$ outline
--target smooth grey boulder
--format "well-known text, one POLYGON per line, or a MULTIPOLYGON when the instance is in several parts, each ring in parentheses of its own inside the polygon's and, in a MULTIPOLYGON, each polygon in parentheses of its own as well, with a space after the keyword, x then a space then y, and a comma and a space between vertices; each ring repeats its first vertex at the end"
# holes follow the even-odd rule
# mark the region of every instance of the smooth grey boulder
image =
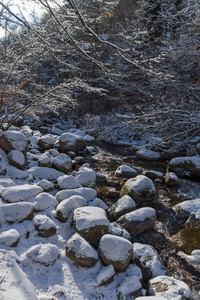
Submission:
POLYGON ((139 202, 151 201, 155 199, 156 194, 156 190, 152 180, 147 177, 143 175, 139 175, 134 178, 129 179, 124 185, 121 190, 121 194, 122 196, 127 195, 129 195, 134 201, 139 202))
POLYGON ((9 164, 14 166, 22 170, 25 168, 26 161, 25 158, 24 154, 21 151, 17 150, 11 150, 8 155, 7 157, 8 157, 9 164))
POLYGON ((156 219, 156 213, 155 209, 148 207, 144 207, 146 208, 141 208, 126 214, 120 217, 116 222, 126 229, 129 233, 134 234, 140 233, 150 229, 154 228, 156 219))

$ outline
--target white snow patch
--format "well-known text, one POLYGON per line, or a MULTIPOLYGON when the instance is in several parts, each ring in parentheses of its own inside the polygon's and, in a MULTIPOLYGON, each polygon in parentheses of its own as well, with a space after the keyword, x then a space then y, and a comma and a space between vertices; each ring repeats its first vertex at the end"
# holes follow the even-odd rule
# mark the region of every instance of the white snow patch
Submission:
POLYGON ((104 282, 105 282, 109 279, 115 275, 115 271, 113 265, 108 265, 110 266, 106 266, 102 268, 102 269, 97 276, 96 280, 98 285, 101 285, 103 281, 104 282))
POLYGON ((13 245, 20 237, 20 236, 19 232, 15 229, 10 229, 6 231, 4 231, 1 233, 0 234, 0 244, 5 244, 3 245, 9 246, 13 245))

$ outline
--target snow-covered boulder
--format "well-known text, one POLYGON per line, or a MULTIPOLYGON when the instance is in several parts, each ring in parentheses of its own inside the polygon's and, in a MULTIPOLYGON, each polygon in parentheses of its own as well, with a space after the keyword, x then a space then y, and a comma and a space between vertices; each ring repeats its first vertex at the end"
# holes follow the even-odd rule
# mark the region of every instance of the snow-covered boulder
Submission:
POLYGON ((100 286, 105 286, 111 283, 113 280, 115 274, 115 270, 113 266, 114 265, 108 265, 110 266, 106 266, 101 269, 101 270, 98 274, 96 278, 97 284, 100 286))
POLYGON ((35 229, 38 233, 38 236, 43 237, 49 237, 55 234, 56 234, 57 231, 55 223, 48 217, 45 215, 36 215, 33 220, 35 228, 35 229))
POLYGON ((129 233, 133 233, 134 234, 143 232, 150 229, 154 228, 156 219, 156 213, 155 209, 148 207, 144 207, 146 208, 141 208, 126 214, 120 217, 116 222, 126 229, 129 233))
POLYGON ((50 134, 46 134, 48 135, 45 135, 39 138, 39 139, 38 143, 41 148, 45 150, 47 150, 53 148, 53 147, 55 140, 54 136, 50 134))
POLYGON ((7 187, 14 186, 17 184, 10 178, 0 178, 0 186, 7 187))
POLYGON ((20 257, 22 263, 25 265, 31 260, 36 263, 38 263, 46 266, 53 265, 58 258, 59 258, 60 254, 59 250, 57 246, 50 243, 45 244, 41 244, 41 243, 34 246, 33 246, 20 257))
POLYGON ((50 149, 48 150, 49 154, 53 157, 57 157, 55 156, 59 155, 59 152, 55 149, 50 149))
POLYGON ((138 277, 134 276, 128 276, 127 278, 126 276, 119 286, 117 290, 118 298, 121 299, 126 299, 129 297, 134 297, 135 300, 135 297, 141 296, 145 294, 145 290, 142 287, 142 285, 138 277))
POLYGON ((147 177, 143 175, 139 175, 134 178, 129 179, 124 185, 122 188, 121 192, 122 196, 124 195, 128 195, 133 198, 136 202, 151 201, 155 199, 156 194, 156 190, 152 180, 147 177))
POLYGON ((128 166, 124 165, 120 165, 116 170, 115 172, 115 176, 127 178, 132 178, 138 175, 138 172, 134 169, 128 166))
POLYGON ((181 300, 190 298, 191 292, 191 291, 187 284, 180 280, 178 280, 172 277, 166 276, 159 276, 150 280, 148 289, 149 295, 163 297, 166 299, 175 300, 181 300))
POLYGON ((166 300, 166 298, 158 296, 143 296, 135 298, 135 300, 166 300))
POLYGON ((96 172, 92 170, 91 169, 86 167, 82 167, 82 169, 81 167, 75 177, 77 180, 82 186, 87 187, 94 188, 94 187, 96 183, 96 172))
POLYGON ((69 198, 64 200, 60 203, 59 204, 56 209, 57 217, 61 222, 65 222, 69 219, 72 220, 72 216, 75 209, 79 207, 82 207, 87 205, 87 202, 85 198, 81 196, 75 195, 74 195, 69 198))
POLYGON ((14 166, 22 170, 25 168, 25 157, 23 153, 21 151, 17 150, 11 150, 8 155, 7 157, 8 157, 9 164, 14 166))
POLYGON ((70 157, 66 154, 64 153, 62 153, 53 158, 53 167, 57 170, 64 173, 69 173, 71 171, 72 165, 72 161, 70 157))
POLYGON ((155 180, 158 179, 162 181, 163 181, 164 177, 164 174, 160 172, 152 170, 146 170, 148 171, 144 171, 142 175, 143 175, 151 179, 151 180, 155 180))
POLYGON ((44 167, 35 166, 31 168, 26 171, 34 177, 40 179, 46 179, 52 181, 56 181, 58 177, 62 176, 65 174, 59 171, 52 168, 44 167))
POLYGON ((82 237, 78 234, 76 233, 67 241, 66 248, 66 255, 71 259, 79 264, 80 266, 85 267, 91 267, 95 265, 98 260, 98 254, 96 250, 82 237))
POLYGON ((199 177, 200 175, 200 157, 196 156, 192 156, 194 157, 177 157, 172 159, 169 163, 169 171, 175 172, 176 174, 180 176, 199 177))
POLYGON ((114 220, 118 219, 118 218, 126 213, 130 212, 134 210, 136 206, 135 202, 130 196, 126 195, 125 195, 122 197, 113 204, 107 211, 107 212, 114 220))
POLYGON ((119 271, 123 271, 126 269, 130 262, 132 258, 133 252, 133 246, 131 242, 123 238, 118 236, 114 236, 110 234, 104 234, 100 240, 99 247, 99 254, 101 258, 106 265, 113 265, 114 268, 119 271))
POLYGON ((22 270, 16 260, 9 252, 4 250, 0 250, 0 278, 2 278, 0 288, 0 298, 6 300, 13 300, 17 299, 24 300, 30 299, 28 300, 38 300, 38 299, 35 288, 34 287, 27 277, 27 276, 22 270))
POLYGON ((88 202, 88 206, 92 206, 99 207, 105 210, 109 209, 108 208, 107 204, 105 202, 98 198, 96 198, 88 202))
POLYGON ((180 184, 179 180, 177 176, 174 172, 169 172, 165 174, 165 183, 169 186, 178 186, 180 184))
POLYGON ((60 146, 60 151, 66 153, 69 151, 73 151, 76 153, 82 150, 86 147, 86 143, 83 137, 81 136, 76 135, 71 133, 66 133, 62 134, 59 140, 60 146))
POLYGON ((42 179, 41 181, 36 184, 39 186, 44 190, 42 191, 46 192, 53 191, 54 189, 54 184, 46 179, 42 179))
POLYGON ((26 184, 22 185, 8 187, 5 187, 5 188, 2 193, 2 200, 6 202, 11 203, 18 202, 27 201, 34 197, 43 191, 42 188, 36 185, 33 185, 26 184))
POLYGON ((78 233, 90 243, 93 247, 97 248, 100 240, 103 235, 111 232, 111 227, 110 223, 107 218, 106 212, 102 209, 97 207, 93 207, 89 206, 90 207, 82 207, 75 209, 73 217, 75 228, 78 233))
POLYGON ((33 219, 34 209, 33 204, 29 203, 25 202, 27 203, 19 203, 7 204, 0 206, 0 211, 1 221, 4 221, 10 223, 18 222, 22 222, 24 220, 31 220, 33 219))
POLYGON ((81 187, 81 185, 74 176, 70 175, 65 175, 63 176, 62 176, 57 179, 58 189, 58 190, 71 189, 76 189, 81 187))
POLYGON ((12 150, 18 150, 24 153, 26 153, 28 146, 28 141, 26 137, 21 133, 17 131, 13 131, 9 130, 8 131, 2 132, 0 135, 0 144, 2 149, 4 150, 8 153, 12 150))
POLYGON ((158 152, 154 151, 144 148, 141 149, 136 152, 136 158, 142 159, 145 160, 150 160, 152 161, 161 160, 162 158, 161 154, 158 152))
POLYGON ((56 208, 58 204, 58 203, 55 197, 52 195, 48 193, 44 192, 42 192, 34 198, 34 208, 36 212, 40 212, 45 210, 49 208, 49 207, 53 207, 56 208))
POLYGON ((131 237, 128 231, 121 226, 115 222, 113 222, 112 224, 111 222, 112 235, 120 236, 128 240, 132 239, 131 238, 131 237))
POLYGON ((189 217, 186 223, 187 227, 199 227, 200 225, 200 211, 197 213, 192 212, 189 216, 189 217))
POLYGON ((74 195, 78 195, 83 197, 88 201, 90 201, 97 197, 97 193, 94 189, 90 188, 80 187, 82 188, 72 189, 68 189, 59 191, 55 196, 58 202, 60 202, 74 195))
POLYGON ((20 128, 22 129, 20 130, 22 134, 24 134, 28 140, 29 139, 33 136, 33 130, 27 125, 24 126, 20 128))
POLYGON ((133 260, 140 268, 142 270, 143 276, 144 281, 148 282, 151 278, 162 275, 166 275, 166 273, 157 254, 155 250, 152 246, 146 244, 134 243, 133 246, 133 260))
POLYGON ((11 178, 11 179, 19 181, 24 182, 30 183, 33 182, 33 176, 27 172, 16 168, 14 167, 10 167, 9 170, 9 174, 11 178))
POLYGON ((43 154, 39 156, 38 161, 38 165, 42 167, 47 167, 51 168, 52 167, 52 163, 53 163, 52 159, 49 153, 43 153, 43 154))
POLYGON ((178 218, 184 221, 186 221, 188 217, 192 214, 193 214, 195 218, 195 215, 197 219, 200 219, 200 198, 196 198, 198 199, 184 201, 174 206, 173 209, 175 211, 178 218))
POLYGON ((0 244, 2 244, 8 246, 13 247, 17 246, 17 244, 19 240, 20 236, 19 232, 15 229, 10 229, 6 231, 4 231, 1 233, 0 234, 0 244))

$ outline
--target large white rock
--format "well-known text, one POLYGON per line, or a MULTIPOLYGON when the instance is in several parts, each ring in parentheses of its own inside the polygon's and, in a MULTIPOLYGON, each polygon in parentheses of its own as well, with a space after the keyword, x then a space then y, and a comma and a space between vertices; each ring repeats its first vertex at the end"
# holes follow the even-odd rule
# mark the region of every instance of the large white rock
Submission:
POLYGON ((74 195, 78 195, 83 197, 88 201, 90 201, 97 197, 97 193, 94 189, 90 188, 80 187, 82 188, 72 189, 62 190, 58 192, 55 196, 58 202, 60 202, 74 195))
POLYGON ((77 153, 78 152, 86 147, 86 143, 82 136, 80 136, 70 133, 65 133, 63 134, 62 134, 59 141, 60 145, 60 151, 66 153, 69 151, 73 151, 77 153))
POLYGON ((50 243, 45 244, 41 244, 41 243, 34 246, 33 246, 20 257, 21 260, 24 265, 25 263, 31 259, 33 262, 41 264, 47 266, 54 264, 57 259, 59 258, 60 254, 59 250, 57 246, 50 243))
POLYGON ((141 208, 126 214, 120 217, 116 222, 126 229, 129 233, 134 233, 132 234, 140 233, 153 228, 155 225, 156 217, 156 213, 155 209, 148 207, 144 207, 146 208, 141 208))
POLYGON ((2 250, 0 250, 0 276, 1 280, 0 291, 0 299, 9 300, 17 300, 15 299, 24 300, 38 300, 38 298, 34 287, 25 274, 8 251, 2 250))
POLYGON ((92 170, 91 169, 86 167, 82 167, 82 169, 81 167, 75 177, 80 184, 85 187, 89 187, 94 188, 94 187, 96 183, 96 172, 92 170))
POLYGON ((93 247, 97 248, 101 237, 105 234, 111 232, 111 227, 110 223, 107 218, 106 212, 101 208, 88 206, 89 207, 82 207, 75 209, 73 218, 74 220, 74 224, 77 232, 87 240, 93 247))
POLYGON ((98 255, 96 250, 82 237, 78 234, 76 233, 67 241, 66 248, 66 255, 71 259, 75 261, 80 265, 84 267, 91 267, 94 265, 95 265, 98 260, 98 255))
POLYGON ((28 173, 32 175, 32 176, 41 180, 42 179, 44 179, 52 181, 56 181, 58 177, 62 176, 65 174, 59 171, 52 168, 44 167, 35 166, 27 170, 28 173))
POLYGON ((74 176, 70 175, 63 175, 65 176, 61 176, 57 179, 58 187, 59 190, 70 189, 76 189, 80 187, 81 187, 81 185, 74 176))
POLYGON ((131 242, 123 238, 118 236, 114 236, 110 234, 106 234, 102 236, 102 237, 99 244, 99 254, 101 258, 106 265, 113 265, 114 268, 119 271, 124 271, 127 267, 129 264, 132 258, 133 252, 133 246, 131 242))
POLYGON ((137 202, 148 201, 154 200, 156 194, 156 190, 152 180, 147 177, 143 175, 139 175, 134 178, 129 179, 124 185, 122 188, 121 193, 122 195, 126 195, 127 194, 131 197, 137 202))
POLYGON ((57 207, 58 203, 55 197, 52 195, 48 193, 44 192, 42 192, 34 198, 34 208, 36 212, 43 211, 49 208, 50 207, 57 207))
POLYGON ((36 185, 35 185, 23 184, 25 185, 21 185, 15 186, 7 187, 3 190, 2 195, 2 200, 9 203, 13 203, 17 202, 28 201, 43 191, 44 190, 40 187, 36 185))
POLYGON ((136 264, 141 268, 143 275, 144 280, 147 282, 153 277, 159 276, 162 275, 166 275, 166 273, 156 252, 152 246, 146 244, 134 243, 133 246, 133 259, 136 264))
POLYGON ((72 165, 72 161, 70 157, 66 154, 64 153, 62 153, 53 158, 53 167, 57 170, 64 173, 69 173, 71 171, 72 165))
POLYGON ((21 133, 17 131, 7 130, 9 131, 2 132, 0 135, 0 144, 2 149, 4 150, 8 153, 12 150, 18 150, 24 153, 27 151, 28 143, 28 141, 26 137, 21 133))
POLYGON ((73 213, 76 208, 86 206, 87 204, 87 202, 85 198, 81 196, 75 195, 74 195, 67 199, 66 199, 59 203, 56 209, 57 217, 61 222, 66 222, 70 217, 70 221, 71 221, 73 213))
POLYGON ((25 166, 25 158, 24 154, 21 151, 17 150, 11 150, 8 155, 8 159, 10 164, 18 168, 23 170, 25 166))
POLYGON ((13 247, 16 246, 20 237, 20 236, 19 232, 15 229, 10 229, 6 231, 4 231, 1 233, 0 234, 0 244, 4 244, 4 245, 13 247))
POLYGON ((24 220, 29 220, 33 219, 34 209, 33 204, 27 202, 23 203, 20 202, 20 203, 7 204, 0 206, 0 212, 1 220, 9 223, 20 222, 24 220))
POLYGON ((182 281, 176 279, 172 277, 166 276, 159 276, 154 278, 149 281, 149 285, 148 292, 149 290, 149 295, 163 297, 166 299, 173 300, 181 300, 189 298, 191 294, 191 291, 187 284, 182 281))

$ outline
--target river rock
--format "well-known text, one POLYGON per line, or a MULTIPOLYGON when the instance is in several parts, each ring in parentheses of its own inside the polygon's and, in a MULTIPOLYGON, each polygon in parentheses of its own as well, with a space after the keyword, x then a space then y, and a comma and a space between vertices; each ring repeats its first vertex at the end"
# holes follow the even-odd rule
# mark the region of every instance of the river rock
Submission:
POLYGON ((35 228, 35 229, 38 233, 38 236, 43 237, 49 237, 55 234, 56 234, 57 231, 55 223, 48 217, 45 215, 36 215, 33 220, 35 228))
POLYGON ((135 209, 136 205, 135 201, 129 196, 127 195, 125 195, 115 202, 107 211, 107 212, 114 220, 118 219, 118 218, 126 213, 133 211, 135 209))
POLYGON ((70 217, 70 222, 74 211, 76 208, 86 206, 87 204, 87 202, 85 198, 81 196, 75 195, 74 195, 69 198, 64 200, 60 203, 59 204, 56 209, 57 217, 61 222, 66 222, 70 217))
POLYGON ((54 264, 57 259, 59 258, 60 254, 59 250, 57 246, 50 243, 45 244, 41 244, 41 243, 34 246, 33 246, 21 256, 21 262, 25 265, 26 265, 26 261, 28 261, 31 259, 33 262, 41 264, 45 266, 49 266, 54 264))
POLYGON ((87 187, 94 188, 96 183, 96 172, 87 167, 82 167, 82 169, 81 167, 75 177, 80 184, 85 187, 87 187))
POLYGON ((102 237, 99 244, 99 254, 101 258, 106 265, 113 265, 114 268, 119 271, 123 271, 126 269, 130 262, 132 258, 133 252, 133 246, 131 242, 123 238, 118 236, 114 236, 110 234, 106 234, 102 236, 102 237))
POLYGON ((179 186, 180 184, 180 182, 177 176, 174 172, 169 172, 165 174, 165 181, 166 185, 171 186, 179 186))
POLYGON ((113 222, 112 224, 111 222, 112 234, 113 235, 120 236, 128 240, 132 239, 131 238, 131 237, 128 231, 126 230, 121 226, 115 222, 113 222))
POLYGON ((153 295, 166 298, 166 299, 175 300, 189 299, 191 294, 191 291, 187 284, 180 280, 178 280, 172 277, 166 276, 159 276, 150 280, 148 289, 149 295, 153 296, 153 295))
POLYGON ((97 248, 99 244, 99 242, 102 236, 106 234, 111 232, 111 227, 110 223, 107 218, 106 212, 102 209, 97 207, 93 207, 89 206, 90 207, 82 207, 75 209, 73 218, 76 231, 84 238, 95 248, 97 248))
POLYGON ((110 284, 113 280, 115 273, 114 267, 111 265, 103 267, 99 273, 98 274, 96 278, 97 284, 100 286, 105 286, 110 284))
POLYGON ((45 210, 51 207, 57 207, 58 203, 55 197, 52 195, 48 193, 44 192, 42 192, 33 199, 34 203, 34 208, 36 212, 40 212, 45 210))
POLYGON ((129 299, 129 297, 135 299, 135 297, 141 296, 145 294, 145 290, 144 290, 140 281, 136 276, 129 276, 125 278, 124 279, 117 289, 118 299, 129 299))
POLYGON ((138 175, 138 172, 134 169, 130 167, 125 165, 122 165, 118 167, 115 172, 115 176, 120 177, 128 178, 132 178, 138 175))
POLYGON ((41 187, 45 193, 46 192, 53 191, 54 189, 54 184, 49 181, 46 179, 42 179, 41 181, 36 184, 41 187))
POLYGON ((72 161, 70 157, 66 154, 64 153, 62 153, 53 158, 53 167, 57 170, 64 173, 69 173, 71 171, 72 165, 72 161))
POLYGON ((98 198, 96 198, 88 202, 88 206, 92 206, 99 207, 105 210, 109 209, 108 208, 107 204, 105 202, 98 198))
POLYGON ((94 266, 98 260, 98 255, 96 250, 82 237, 78 234, 76 233, 67 241, 66 248, 66 255, 71 259, 79 264, 80 266, 89 268, 90 267, 94 266))
POLYGON ((192 212, 189 217, 187 221, 186 222, 186 226, 189 227, 200 227, 200 211, 197 213, 192 212))
POLYGON ((138 202, 151 201, 155 199, 156 194, 156 190, 152 180, 147 177, 143 175, 139 175, 134 178, 132 178, 127 181, 122 188, 121 192, 122 196, 125 195, 129 195, 134 201, 138 202))
POLYGON ((47 150, 53 148, 53 147, 55 141, 55 137, 54 139, 53 135, 49 134, 45 134, 47 135, 42 135, 44 136, 40 137, 38 143, 39 145, 42 149, 47 150))
POLYGON ((90 188, 80 187, 82 188, 71 189, 67 189, 59 191, 55 196, 58 202, 60 202, 74 195, 78 195, 83 197, 88 201, 90 201, 96 198, 97 194, 97 193, 94 189, 90 188))
POLYGON ((197 217, 195 218, 198 219, 199 219, 200 215, 200 198, 197 199, 184 201, 174 206, 173 209, 175 211, 178 218, 179 219, 185 221, 187 220, 190 214, 192 214, 197 217))
POLYGON ((43 191, 42 188, 36 185, 35 185, 23 184, 25 185, 21 185, 15 186, 7 187, 3 190, 2 195, 2 200, 6 202, 11 203, 18 202, 27 201, 34 197, 43 191))
POLYGON ((141 149, 136 152, 136 158, 142 159, 145 160, 150 160, 152 161, 161 160, 162 158, 161 154, 158 152, 154 151, 144 148, 141 149))
POLYGON ((200 175, 200 157, 196 156, 192 156, 194 157, 177 157, 172 159, 169 163, 169 171, 175 172, 177 175, 182 176, 195 177, 199 177, 200 175))
POLYGON ((78 136, 74 134, 70 133, 66 133, 62 134, 59 140, 60 146, 60 151, 66 153, 69 151, 73 151, 76 153, 77 153, 82 150, 86 147, 86 143, 83 137, 82 136, 78 136))
POLYGON ((64 175, 60 177, 57 180, 58 186, 58 190, 71 189, 76 189, 81 187, 81 185, 74 176, 70 175, 64 175))
POLYGON ((25 125, 26 126, 21 127, 21 133, 24 134, 27 139, 30 139, 33 135, 33 131, 29 126, 25 125))
POLYGON ((129 233, 134 234, 143 232, 150 229, 154 228, 156 219, 156 213, 155 209, 148 207, 144 207, 146 208, 141 208, 134 211, 128 213, 120 217, 116 222, 126 229, 129 233))
POLYGON ((22 222, 24 220, 33 220, 34 208, 33 204, 25 202, 26 203, 21 203, 5 204, 1 206, 0 207, 0 211, 1 221, 4 221, 10 223, 18 222, 22 222))
POLYGON ((148 171, 144 171, 142 175, 143 175, 151 179, 151 180, 155 180, 158 179, 162 181, 164 180, 164 174, 160 172, 152 170, 146 170, 148 171))
POLYGON ((51 168, 52 167, 52 163, 53 163, 52 159, 49 153, 46 153, 42 154, 40 157, 39 155, 38 161, 38 165, 41 167, 47 167, 51 168))
POLYGON ((0 135, 0 142, 1 148, 7 152, 8 153, 12 150, 16 150, 26 153, 28 146, 28 141, 26 137, 21 133, 17 131, 13 131, 10 130, 3 132, 0 135))
POLYGON ((166 273, 157 254, 155 250, 152 246, 146 244, 134 243, 133 246, 133 260, 136 265, 139 266, 142 271, 144 281, 147 282, 153 277, 159 276, 162 275, 166 275, 166 273))
POLYGON ((62 176, 65 174, 59 171, 52 168, 44 167, 35 166, 31 168, 26 171, 34 177, 40 179, 44 179, 52 181, 56 181, 58 177, 62 176))
POLYGON ((25 168, 25 157, 23 153, 21 151, 17 150, 11 150, 8 155, 7 157, 8 157, 9 164, 10 164, 22 170, 25 168))
POLYGON ((19 240, 20 236, 19 232, 15 229, 10 229, 6 231, 4 231, 1 233, 0 234, 0 244, 2 244, 6 246, 13 247, 17 246, 17 244, 19 240))

